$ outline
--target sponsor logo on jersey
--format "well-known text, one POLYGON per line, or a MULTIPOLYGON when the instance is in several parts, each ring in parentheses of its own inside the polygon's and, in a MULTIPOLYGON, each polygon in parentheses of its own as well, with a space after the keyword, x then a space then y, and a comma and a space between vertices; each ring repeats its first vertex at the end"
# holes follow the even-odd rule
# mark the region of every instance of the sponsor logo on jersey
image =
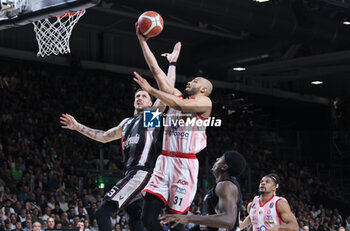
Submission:
POLYGON ((132 145, 136 145, 139 141, 140 140, 140 136, 141 135, 137 134, 134 136, 130 136, 130 135, 123 141, 122 146, 124 147, 122 147, 124 150, 128 148, 132 145))
POLYGON ((188 182, 184 180, 179 179, 177 182, 177 184, 188 185, 188 182))
POLYGON ((176 192, 180 193, 181 194, 185 194, 186 193, 186 189, 185 188, 177 187, 176 192))
POLYGON ((179 138, 184 139, 188 139, 188 138, 190 134, 190 132, 184 131, 168 130, 166 130, 165 133, 165 135, 178 137, 179 138))

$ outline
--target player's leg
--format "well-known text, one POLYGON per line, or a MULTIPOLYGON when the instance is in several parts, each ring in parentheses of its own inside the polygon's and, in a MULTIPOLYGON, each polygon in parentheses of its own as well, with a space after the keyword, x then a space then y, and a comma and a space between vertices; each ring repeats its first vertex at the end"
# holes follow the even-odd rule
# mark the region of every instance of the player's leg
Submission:
POLYGON ((147 230, 154 231, 163 231, 163 229, 158 218, 161 211, 165 204, 167 204, 167 200, 169 193, 169 172, 172 168, 167 157, 160 154, 157 159, 155 167, 151 178, 148 184, 142 192, 142 194, 144 197, 144 204, 142 212, 142 221, 147 230))
MULTIPOLYGON (((174 158, 174 167, 173 176, 174 176, 170 182, 170 188, 168 204, 168 209, 170 213, 181 214, 186 214, 189 209, 197 190, 197 182, 199 166, 197 159, 174 158)), ((173 231, 184 231, 186 226, 182 225, 178 225, 171 229, 173 231)))
POLYGON ((127 173, 124 178, 117 182, 115 186, 105 195, 105 201, 101 205, 96 214, 96 216, 99 228, 99 231, 112 231, 110 216, 119 209, 123 209, 135 201, 141 198, 141 191, 146 185, 150 178, 150 173, 146 171, 140 170, 132 170, 127 173))
POLYGON ((163 229, 159 222, 158 217, 164 205, 163 201, 159 198, 149 193, 147 193, 144 199, 144 204, 142 216, 142 221, 147 230, 158 231, 163 231, 163 229))
POLYGON ((143 203, 143 201, 144 200, 140 199, 136 201, 127 206, 126 206, 124 210, 126 214, 127 221, 131 231, 144 231, 144 227, 142 222, 141 219, 143 203))
POLYGON ((104 200, 101 204, 101 205, 96 212, 96 218, 98 225, 99 231, 111 231, 112 229, 111 219, 110 219, 113 214, 114 213, 118 211, 118 207, 117 204, 114 203, 109 201, 104 200))

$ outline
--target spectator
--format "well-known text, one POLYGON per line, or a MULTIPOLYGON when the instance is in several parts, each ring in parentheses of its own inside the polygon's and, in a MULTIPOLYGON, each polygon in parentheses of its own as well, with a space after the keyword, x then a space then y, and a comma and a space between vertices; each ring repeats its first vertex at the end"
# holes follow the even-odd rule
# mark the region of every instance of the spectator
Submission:
POLYGON ((24 224, 26 220, 26 209, 23 208, 23 210, 22 208, 18 217, 21 223, 24 224))
POLYGON ((90 224, 88 219, 84 221, 84 231, 91 231, 91 229, 90 224))
POLYGON ((35 207, 32 212, 32 221, 40 221, 41 215, 38 208, 36 207, 35 207))
POLYGON ((87 212, 85 208, 81 206, 78 208, 78 210, 76 214, 80 219, 81 221, 88 220, 89 220, 89 217, 87 212))
MULTIPOLYGON (((304 222, 299 220, 299 231, 303 231, 304 223, 304 222)), ((304 230, 307 231, 309 230, 304 230)))
POLYGON ((51 208, 53 211, 55 208, 56 203, 57 203, 59 207, 59 203, 55 202, 55 197, 53 196, 51 196, 49 202, 48 201, 47 206, 51 208))
POLYGON ((17 221, 15 225, 15 229, 12 231, 23 231, 22 225, 20 221, 17 221))
POLYGON ((56 202, 54 205, 54 208, 51 212, 51 213, 61 216, 63 212, 63 211, 60 207, 59 203, 56 202))
POLYGON ((50 207, 46 207, 45 210, 45 214, 43 215, 41 219, 42 221, 46 221, 50 216, 51 218, 51 208, 50 207))
POLYGON ((29 219, 28 218, 25 222, 25 226, 23 230, 26 231, 32 231, 32 221, 29 219))
POLYGON ((76 226, 79 227, 79 231, 84 231, 84 222, 81 222, 81 221, 77 223, 76 226))
POLYGON ((61 222, 57 222, 56 227, 54 228, 58 229, 62 229, 63 227, 63 226, 61 222))
POLYGON ((60 204, 60 209, 65 212, 68 211, 69 207, 68 209, 68 202, 67 204, 66 199, 64 195, 61 195, 60 197, 59 206, 60 204))
POLYGON ((47 226, 46 230, 51 229, 55 229, 55 222, 54 218, 50 217, 47 219, 47 226))
MULTIPOLYGON (((70 207, 68 213, 67 212, 68 216, 68 220, 71 222, 75 221, 74 220, 74 218, 76 215, 75 216, 75 211, 74 207, 70 207)), ((79 217, 78 218, 79 220, 79 217)))
POLYGON ((61 216, 62 227, 63 226, 68 226, 69 222, 70 222, 68 218, 68 214, 65 212, 63 212, 61 216))
POLYGON ((17 216, 18 215, 14 213, 10 215, 11 230, 12 229, 16 229, 17 216))
POLYGON ((97 220, 95 219, 93 219, 93 224, 92 222, 93 226, 92 224, 90 231, 98 231, 98 229, 97 220))
POLYGON ((347 231, 350 231, 350 216, 347 216, 346 220, 345 221, 344 225, 347 231))
POLYGON ((32 231, 42 231, 41 223, 39 221, 35 221, 33 224, 33 226, 32 231))
POLYGON ((5 222, 4 230, 6 231, 10 231, 14 229, 12 226, 12 225, 9 219, 6 219, 5 222))
POLYGON ((14 169, 13 167, 11 171, 11 175, 13 179, 13 180, 18 181, 20 180, 23 174, 22 170, 20 168, 20 164, 17 160, 15 163, 14 169))
POLYGON ((42 230, 46 230, 47 228, 47 221, 43 221, 41 222, 42 226, 42 230))
POLYGON ((93 223, 93 221, 96 217, 96 213, 97 209, 96 203, 94 203, 90 206, 92 207, 88 210, 88 215, 91 223, 93 223))

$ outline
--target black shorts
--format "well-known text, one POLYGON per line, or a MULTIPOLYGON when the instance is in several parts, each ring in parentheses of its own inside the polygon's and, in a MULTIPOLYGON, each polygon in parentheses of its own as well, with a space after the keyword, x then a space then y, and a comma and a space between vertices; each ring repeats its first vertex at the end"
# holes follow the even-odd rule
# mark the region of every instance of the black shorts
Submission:
POLYGON ((134 170, 128 171, 124 178, 117 182, 115 186, 104 196, 107 201, 113 202, 118 204, 118 208, 121 209, 125 208, 128 205, 141 198, 141 191, 147 184, 150 179, 151 175, 150 171, 138 170, 134 170))

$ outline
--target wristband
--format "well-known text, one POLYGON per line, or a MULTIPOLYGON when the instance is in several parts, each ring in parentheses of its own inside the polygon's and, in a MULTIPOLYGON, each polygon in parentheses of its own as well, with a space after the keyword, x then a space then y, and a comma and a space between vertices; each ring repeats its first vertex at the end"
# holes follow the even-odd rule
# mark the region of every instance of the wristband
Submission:
POLYGON ((171 65, 176 66, 176 62, 171 62, 170 61, 169 66, 173 66, 171 65))

